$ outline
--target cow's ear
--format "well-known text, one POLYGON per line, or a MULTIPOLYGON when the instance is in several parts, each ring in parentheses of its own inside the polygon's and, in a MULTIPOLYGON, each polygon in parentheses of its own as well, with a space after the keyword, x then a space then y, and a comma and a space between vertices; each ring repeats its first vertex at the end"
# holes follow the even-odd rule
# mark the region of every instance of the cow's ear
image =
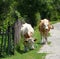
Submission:
POLYGON ((53 25, 49 25, 50 29, 54 29, 54 26, 53 25))
POLYGON ((39 23, 43 23, 44 21, 41 19, 39 23))
POLYGON ((37 41, 36 37, 34 40, 35 41, 37 41))
POLYGON ((52 25, 51 29, 54 29, 54 26, 52 25))
POLYGON ((45 21, 41 20, 40 19, 40 23, 43 23, 45 21))

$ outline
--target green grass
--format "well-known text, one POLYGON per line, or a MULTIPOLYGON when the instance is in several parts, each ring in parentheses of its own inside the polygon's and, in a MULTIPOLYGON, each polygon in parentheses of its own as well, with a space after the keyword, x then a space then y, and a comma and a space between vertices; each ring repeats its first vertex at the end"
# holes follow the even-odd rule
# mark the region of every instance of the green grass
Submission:
POLYGON ((17 52, 16 53, 14 56, 10 56, 5 58, 0 58, 1 59, 43 59, 46 54, 45 53, 41 54, 39 54, 35 51, 31 51, 26 53, 21 54, 17 52))
MULTIPOLYGON (((41 47, 42 45, 39 44, 41 40, 40 34, 38 30, 38 26, 36 27, 35 28, 35 32, 34 36, 37 40, 35 43, 36 50, 35 48, 35 50, 31 50, 25 53, 23 51, 24 46, 23 45, 23 37, 20 42, 20 44, 19 42, 20 47, 19 51, 15 51, 15 55, 9 56, 5 56, 4 58, 0 58, 1 59, 44 59, 44 58, 46 55, 46 53, 37 53, 41 47), (21 50, 20 51, 20 49, 21 49, 21 50)), ((52 21, 51 24, 53 24, 58 22, 60 21, 52 21)), ((48 42, 49 46, 51 43, 52 42, 48 42)))
POLYGON ((60 20, 56 20, 58 21, 51 21, 51 24, 56 24, 54 23, 60 22, 60 20))
POLYGON ((20 44, 21 47, 19 48, 22 50, 16 51, 15 50, 15 55, 9 56, 5 56, 4 58, 0 58, 1 59, 44 59, 44 58, 46 54, 44 53, 37 53, 42 45, 40 44, 39 44, 41 40, 40 38, 40 34, 38 30, 37 31, 38 26, 37 28, 36 26, 34 36, 37 40, 35 43, 35 50, 31 50, 25 53, 24 54, 23 49, 24 47, 22 41, 23 43, 23 39, 21 39, 20 44))
POLYGON ((48 42, 48 45, 52 44, 50 43, 52 42, 48 42))

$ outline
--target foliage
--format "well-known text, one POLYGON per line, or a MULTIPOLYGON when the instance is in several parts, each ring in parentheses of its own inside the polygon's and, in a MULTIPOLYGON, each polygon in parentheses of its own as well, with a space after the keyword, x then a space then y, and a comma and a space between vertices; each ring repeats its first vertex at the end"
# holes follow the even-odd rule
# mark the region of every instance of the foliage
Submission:
POLYGON ((43 58, 47 55, 44 53, 37 53, 40 48, 42 45, 39 44, 41 39, 40 38, 40 34, 36 26, 35 30, 34 37, 38 39, 37 40, 35 43, 35 50, 31 50, 25 53, 23 50, 24 50, 23 41, 23 37, 21 40, 19 46, 20 44, 20 48, 16 51, 15 50, 15 55, 9 56, 11 57, 7 56, 7 58, 5 55, 5 58, 0 58, 3 59, 45 59, 43 58))
MULTIPOLYGON (((2 24, 5 29, 6 30, 8 26, 8 24, 9 22, 11 26, 17 19, 25 21, 31 24, 32 24, 33 27, 37 25, 41 19, 46 18, 52 21, 60 20, 60 0, 0 0, 0 28, 3 26, 1 26, 2 24)), ((35 53, 34 55, 35 52, 29 52, 31 53, 26 53, 26 55, 24 53, 24 56, 28 56, 27 55, 29 56, 27 57, 31 57, 28 55, 28 54, 33 54, 31 56, 33 56, 31 58, 32 59, 32 58, 33 57, 35 57, 35 53)), ((39 38, 40 36, 38 34, 38 32, 34 32, 37 34, 33 36, 35 36, 37 39, 41 39, 39 38)), ((35 59, 41 59, 43 59, 39 57, 39 56, 35 59)), ((20 54, 17 55, 22 57, 22 55, 20 54)), ((36 28, 38 29, 37 26, 36 28)), ((55 23, 54 21, 53 23, 55 23)), ((36 51, 35 49, 34 51, 36 51)), ((13 58, 15 59, 15 57, 13 58)))
POLYGON ((53 20, 59 20, 60 18, 60 0, 0 0, 0 18, 1 22, 3 20, 9 21, 10 19, 11 23, 13 18, 13 20, 16 19, 16 15, 18 18, 23 17, 25 21, 32 24, 32 26, 34 26, 38 24, 36 23, 40 21, 40 19, 47 18, 52 21, 53 20), (38 17, 38 21, 37 19, 38 17), (37 15, 37 13, 38 13, 38 14, 37 15))

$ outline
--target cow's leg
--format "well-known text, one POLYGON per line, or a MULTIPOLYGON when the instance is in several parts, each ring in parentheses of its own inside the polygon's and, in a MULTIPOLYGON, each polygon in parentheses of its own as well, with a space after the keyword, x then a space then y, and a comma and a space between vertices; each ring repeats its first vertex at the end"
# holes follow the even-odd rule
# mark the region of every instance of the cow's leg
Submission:
POLYGON ((41 39, 40 43, 43 43, 43 37, 41 33, 41 39))
POLYGON ((28 42, 26 40, 24 43, 24 50, 25 52, 28 51, 28 42))
POLYGON ((45 42, 47 45, 47 37, 45 37, 45 42))
POLYGON ((41 32, 41 44, 45 44, 44 33, 41 32))
POLYGON ((42 44, 45 44, 45 39, 43 35, 42 38, 42 44))
POLYGON ((43 37, 44 36, 41 36, 41 37, 42 42, 41 40, 42 44, 44 40, 43 37))
POLYGON ((46 32, 45 35, 45 43, 47 44, 48 43, 47 39, 48 35, 48 32, 46 32))
POLYGON ((26 46, 24 46, 24 52, 28 51, 28 47, 26 46))

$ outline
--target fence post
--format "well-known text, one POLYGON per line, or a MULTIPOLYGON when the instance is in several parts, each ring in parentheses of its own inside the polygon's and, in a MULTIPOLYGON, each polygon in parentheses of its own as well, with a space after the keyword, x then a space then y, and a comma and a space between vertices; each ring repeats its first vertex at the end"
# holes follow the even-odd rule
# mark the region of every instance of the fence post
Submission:
MULTIPOLYGON (((0 37, 0 57, 1 55, 2 48, 1 47, 2 47, 1 44, 1 35, 0 37)), ((1 34, 1 27, 0 29, 0 36, 1 34)))
POLYGON ((4 31, 4 27, 2 23, 2 25, 0 25, 0 56, 2 55, 6 55, 4 54, 7 53, 9 54, 7 55, 14 54, 15 46, 14 40, 14 36, 15 30, 13 24, 11 27, 10 22, 8 22, 8 26, 6 30, 7 31, 4 31))
MULTIPOLYGON (((4 51, 6 53, 6 43, 7 43, 6 41, 7 41, 7 37, 6 36, 7 33, 5 31, 3 31, 3 34, 4 34, 4 51)), ((3 29, 4 30, 4 29, 3 29)))
POLYGON ((10 23, 8 23, 8 54, 10 54, 11 50, 11 43, 10 32, 10 23))
POLYGON ((12 49, 14 51, 12 51, 14 55, 15 47, 14 36, 15 30, 14 29, 14 25, 12 28, 12 49))

